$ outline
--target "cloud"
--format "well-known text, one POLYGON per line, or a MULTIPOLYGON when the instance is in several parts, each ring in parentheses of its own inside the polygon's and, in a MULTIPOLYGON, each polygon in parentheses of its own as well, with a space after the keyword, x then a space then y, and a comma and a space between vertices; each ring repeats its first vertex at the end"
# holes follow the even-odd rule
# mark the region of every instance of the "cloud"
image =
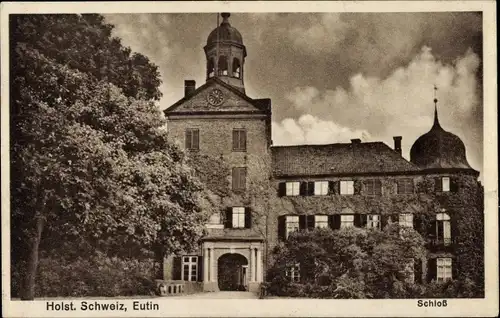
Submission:
POLYGON ((289 30, 290 37, 293 41, 294 45, 299 48, 311 53, 324 53, 325 51, 329 51, 343 41, 349 26, 341 20, 341 15, 337 13, 331 13, 327 14, 322 14, 310 18, 311 22, 308 26, 303 27, 299 26, 294 27, 289 30))
POLYGON ((406 63, 408 58, 416 54, 422 45, 428 45, 440 52, 450 54, 450 50, 465 52, 466 45, 472 45, 473 35, 481 31, 481 15, 476 13, 461 14, 447 13, 326 13, 308 16, 308 24, 296 26, 288 31, 296 49, 304 53, 312 55, 327 54, 333 59, 338 61, 341 67, 353 70, 361 70, 369 74, 378 74, 389 71, 397 64, 406 63))
POLYGON ((482 164, 480 156, 482 141, 482 131, 475 118, 474 113, 482 108, 476 75, 480 62, 479 56, 470 50, 450 64, 443 63, 434 57, 430 48, 424 46, 408 65, 397 68, 386 78, 372 77, 359 73, 350 77, 347 90, 341 87, 331 90, 320 90, 312 86, 297 87, 284 96, 301 115, 298 119, 288 118, 274 124, 273 136, 275 144, 307 143, 324 143, 347 142, 352 138, 357 138, 364 133, 372 140, 381 140, 392 146, 392 136, 403 135, 403 154, 407 158, 412 143, 421 135, 429 130, 432 125, 434 110, 433 97, 433 84, 437 85, 438 108, 440 121, 444 129, 454 133, 464 141, 469 152, 470 163, 477 168, 481 168, 482 164))
POLYGON ((297 120, 289 118, 285 119, 280 122, 273 122, 273 140, 275 144, 284 145, 311 144, 322 144, 336 142, 349 142, 350 139, 359 138, 365 141, 369 140, 370 136, 368 132, 369 131, 353 129, 339 125, 332 121, 328 121, 322 120, 317 117, 308 114, 302 116, 297 120))

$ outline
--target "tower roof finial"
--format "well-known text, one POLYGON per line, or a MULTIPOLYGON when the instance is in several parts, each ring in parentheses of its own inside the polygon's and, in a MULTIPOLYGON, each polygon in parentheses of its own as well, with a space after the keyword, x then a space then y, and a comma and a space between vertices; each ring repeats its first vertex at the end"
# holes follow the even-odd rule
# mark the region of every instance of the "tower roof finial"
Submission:
POLYGON ((438 118, 437 105, 438 100, 437 97, 437 91, 438 89, 436 85, 434 83, 434 102, 435 106, 434 121, 434 125, 432 125, 436 127, 440 126, 438 118))
POLYGON ((221 13, 221 15, 223 19, 222 23, 220 24, 229 24, 228 18, 230 17, 230 13, 226 12, 222 12, 224 13, 221 13))

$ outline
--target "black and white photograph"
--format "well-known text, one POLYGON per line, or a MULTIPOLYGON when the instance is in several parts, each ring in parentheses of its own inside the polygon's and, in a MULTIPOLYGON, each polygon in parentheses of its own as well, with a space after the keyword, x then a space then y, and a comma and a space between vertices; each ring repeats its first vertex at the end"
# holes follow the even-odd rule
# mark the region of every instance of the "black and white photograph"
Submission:
POLYGON ((329 2, 206 2, 143 3, 2 4, 2 296, 4 317, 329 316, 498 316, 498 198, 496 60, 496 13, 493 1, 329 2))

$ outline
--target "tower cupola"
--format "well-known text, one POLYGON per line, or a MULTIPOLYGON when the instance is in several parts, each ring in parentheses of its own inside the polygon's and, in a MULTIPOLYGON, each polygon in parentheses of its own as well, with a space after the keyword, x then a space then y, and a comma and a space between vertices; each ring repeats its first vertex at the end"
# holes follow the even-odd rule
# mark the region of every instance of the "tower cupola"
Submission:
POLYGON ((446 131, 442 128, 438 118, 437 103, 437 98, 434 98, 434 122, 432 128, 426 133, 418 138, 412 146, 410 153, 410 161, 415 164, 425 169, 440 169, 447 168, 472 169, 469 164, 466 158, 466 149, 462 140, 457 136, 450 132, 446 131))
POLYGON ((243 76, 244 76, 244 63, 247 53, 240 32, 229 23, 230 13, 222 13, 221 16, 224 20, 209 34, 206 46, 204 47, 207 63, 207 73, 206 71, 207 81, 215 76, 244 93, 245 92, 243 76))

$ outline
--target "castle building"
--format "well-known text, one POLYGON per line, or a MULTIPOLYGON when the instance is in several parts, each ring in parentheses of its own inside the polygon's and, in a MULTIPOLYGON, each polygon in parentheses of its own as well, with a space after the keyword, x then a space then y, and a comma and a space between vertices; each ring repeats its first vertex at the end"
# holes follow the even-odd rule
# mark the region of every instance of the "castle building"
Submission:
MULTIPOLYGON (((281 240, 286 240, 290 232, 319 227, 337 229, 350 226, 383 228, 387 222, 399 222, 400 226, 414 227, 429 238, 429 254, 426 260, 412 261, 411 267, 416 279, 443 280, 454 277, 456 268, 453 250, 453 238, 457 234, 453 211, 440 207, 424 230, 422 216, 414 206, 390 207, 395 198, 405 198, 419 192, 426 185, 444 196, 462 191, 456 177, 461 176, 476 181, 479 173, 470 167, 466 159, 464 143, 455 135, 444 130, 439 123, 436 100, 433 127, 412 145, 409 162, 401 155, 402 136, 395 136, 393 149, 382 142, 364 142, 353 138, 350 143, 318 145, 273 146, 271 136, 271 100, 266 98, 255 99, 246 95, 244 83, 246 51, 242 36, 229 22, 230 13, 222 13, 223 22, 209 34, 204 50, 206 57, 206 82, 197 89, 194 81, 186 79, 184 97, 164 111, 168 124, 169 138, 183 147, 188 154, 212 156, 228 165, 227 178, 228 195, 220 197, 224 210, 212 216, 197 250, 170 256, 164 262, 164 279, 168 281, 182 281, 186 289, 197 291, 241 290, 257 291, 261 282, 265 280, 267 267, 272 260, 271 250, 281 240)), ((290 269, 289 274, 293 280, 300 280, 300 267, 290 269)))

